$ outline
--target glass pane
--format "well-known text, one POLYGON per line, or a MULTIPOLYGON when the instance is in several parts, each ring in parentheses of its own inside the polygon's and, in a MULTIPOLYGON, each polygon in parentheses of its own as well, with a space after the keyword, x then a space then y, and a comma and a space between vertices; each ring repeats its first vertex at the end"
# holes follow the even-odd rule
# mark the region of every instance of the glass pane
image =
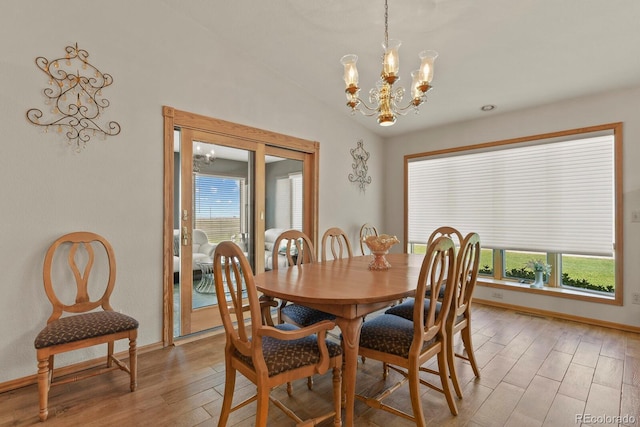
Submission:
POLYGON ((494 269, 493 268, 493 249, 481 249, 480 257, 479 274, 493 276, 494 269))
MULTIPOLYGON (((520 282, 524 283, 533 282, 535 275, 533 271, 525 266, 531 260, 536 260, 540 259, 546 262, 546 253, 518 251, 504 251, 504 276, 508 278, 520 279, 520 282)), ((545 282, 549 280, 545 277, 545 282)))
POLYGON ((415 243, 410 243, 408 246, 408 251, 409 253, 418 254, 426 254, 426 248, 427 246, 425 242, 425 244, 415 243))
POLYGON ((177 337, 181 335, 180 320, 181 320, 180 313, 181 302, 180 297, 180 261, 181 253, 180 228, 180 184, 181 168, 180 155, 181 133, 179 129, 174 129, 174 148, 173 152, 174 162, 174 172, 173 181, 174 195, 173 218, 173 310, 174 314, 173 319, 173 336, 177 337))
POLYGON ((615 293, 615 263, 613 257, 594 257, 564 254, 562 256, 562 285, 611 293, 615 293))
MULTIPOLYGON (((292 229, 304 231, 303 226, 303 161, 274 156, 265 156, 265 190, 266 194, 265 203, 265 236, 264 260, 265 271, 273 268, 273 246, 275 239, 283 230, 292 229)), ((277 260, 283 265, 287 264, 285 258, 277 260)))
POLYGON ((244 201, 245 178, 224 177, 206 174, 196 174, 194 178, 195 191, 194 196, 194 211, 195 221, 194 228, 203 230, 206 234, 210 243, 218 243, 225 240, 230 240, 244 231, 241 222, 241 211, 240 207, 244 201))
POLYGON ((215 245, 223 241, 233 241, 241 247, 253 268, 253 258, 250 254, 251 219, 253 215, 249 215, 251 191, 250 183, 253 152, 197 141, 193 141, 193 169, 194 173, 193 188, 193 243, 194 275, 193 284, 194 288, 192 304, 193 309, 213 305, 217 302, 212 272, 212 257, 215 245))

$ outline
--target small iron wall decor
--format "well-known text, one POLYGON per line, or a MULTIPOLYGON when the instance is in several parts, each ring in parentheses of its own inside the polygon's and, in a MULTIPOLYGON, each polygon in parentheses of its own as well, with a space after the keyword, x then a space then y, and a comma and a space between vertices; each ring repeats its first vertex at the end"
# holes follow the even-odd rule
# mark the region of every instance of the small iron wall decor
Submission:
POLYGON ((358 183, 360 190, 364 192, 366 189, 366 185, 372 182, 371 176, 367 176, 368 170, 367 162, 371 154, 363 149, 363 140, 358 140, 356 148, 349 150, 353 159, 352 167, 354 171, 348 175, 350 182, 358 183))
POLYGON ((103 97, 102 90, 114 83, 111 75, 100 71, 95 66, 88 62, 89 53, 85 50, 79 49, 77 42, 74 46, 66 46, 66 56, 49 61, 43 57, 37 57, 35 61, 38 68, 48 76, 48 87, 44 88, 43 92, 45 96, 45 112, 36 108, 29 109, 26 114, 27 118, 32 124, 44 127, 46 133, 51 129, 60 134, 64 132, 69 141, 69 145, 73 145, 77 152, 81 151, 92 136, 100 135, 104 137, 120 134, 121 126, 116 121, 110 121, 102 126, 99 122, 100 116, 110 104, 109 100, 103 97))

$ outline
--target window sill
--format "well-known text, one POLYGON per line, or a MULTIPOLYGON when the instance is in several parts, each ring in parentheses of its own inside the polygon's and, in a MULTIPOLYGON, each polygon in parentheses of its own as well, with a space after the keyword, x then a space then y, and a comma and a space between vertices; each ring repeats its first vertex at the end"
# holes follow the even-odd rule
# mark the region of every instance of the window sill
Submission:
POLYGON ((527 284, 489 278, 480 276, 477 280, 478 285, 483 286, 533 294, 544 295, 552 297, 564 298, 613 305, 622 305, 622 299, 615 295, 611 295, 595 292, 583 291, 575 289, 550 287, 536 288, 532 288, 527 284))

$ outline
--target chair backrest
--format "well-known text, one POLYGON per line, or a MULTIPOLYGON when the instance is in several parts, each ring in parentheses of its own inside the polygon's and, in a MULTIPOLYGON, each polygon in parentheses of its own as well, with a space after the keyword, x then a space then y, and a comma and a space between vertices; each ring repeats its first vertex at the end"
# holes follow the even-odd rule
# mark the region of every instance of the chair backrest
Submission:
POLYGON ((461 232, 454 228, 449 226, 441 226, 434 230, 429 237, 427 241, 427 245, 428 245, 437 238, 441 236, 445 236, 452 239, 456 247, 460 247, 463 240, 463 236, 461 232))
POLYGON ((346 257, 351 258, 353 257, 352 247, 348 237, 344 231, 337 227, 327 229, 322 238, 321 249, 321 260, 326 262, 328 249, 329 248, 334 259, 346 257), (327 240, 329 244, 327 249, 327 240))
MULTIPOLYGON (((92 232, 73 232, 60 237, 50 246, 45 256, 43 271, 43 278, 46 294, 53 307, 53 312, 47 323, 57 320, 64 312, 77 314, 91 311, 99 307, 106 311, 113 310, 109 303, 109 299, 115 284, 116 266, 113 248, 105 238, 92 232), (76 286, 74 303, 66 304, 60 300, 56 293, 52 277, 52 272, 55 254, 67 250, 66 255, 67 263, 74 277, 76 286), (92 300, 89 291, 89 279, 96 260, 95 252, 96 248, 105 250, 108 267, 108 275, 104 292, 99 299, 92 300)), ((57 288, 62 292, 63 286, 57 288)))
POLYGON ((291 229, 293 230, 286 230, 277 237, 274 243, 273 250, 273 261, 272 270, 278 270, 278 254, 286 256, 289 267, 306 263, 316 263, 315 249, 309 237, 304 233, 300 231, 291 229), (281 242, 286 241, 283 250, 280 251, 281 242))
POLYGON ((469 233, 462 241, 457 256, 457 268, 456 291, 453 298, 452 315, 454 319, 461 315, 470 308, 471 301, 476 284, 479 268, 481 247, 480 246, 480 236, 476 233, 469 233))
POLYGON ((360 231, 359 238, 360 247, 362 255, 366 255, 370 253, 369 249, 364 243, 365 238, 371 235, 378 236, 378 231, 376 227, 368 223, 362 225, 360 231))
MULTIPOLYGON (((216 246, 213 257, 213 270, 217 301, 226 335, 226 351, 232 351, 236 349, 245 356, 251 356, 254 350, 251 345, 256 343, 251 337, 259 337, 257 332, 262 325, 261 308, 252 270, 240 247, 231 241, 224 241, 216 246), (246 320, 251 320, 251 334, 248 334, 245 325, 246 320)), ((261 351, 261 347, 256 350, 261 351)))
MULTIPOLYGON (((441 226, 434 230, 430 235, 427 241, 427 246, 431 244, 436 238, 443 236, 451 238, 457 251, 461 244, 463 239, 462 233, 455 228, 448 226, 441 226)), ((444 296, 441 294, 440 299, 444 296)))
POLYGON ((424 295, 428 287, 433 291, 425 298, 415 298, 413 318, 415 331, 420 331, 423 325, 422 333, 415 332, 410 352, 417 356, 421 352, 423 342, 436 338, 443 338, 443 331, 455 289, 456 265, 455 245, 450 237, 442 236, 436 239, 428 246, 421 268, 415 295, 424 295), (441 286, 445 286, 444 298, 442 302, 437 301, 441 286), (425 301, 429 301, 429 308, 426 314, 424 310, 425 301))

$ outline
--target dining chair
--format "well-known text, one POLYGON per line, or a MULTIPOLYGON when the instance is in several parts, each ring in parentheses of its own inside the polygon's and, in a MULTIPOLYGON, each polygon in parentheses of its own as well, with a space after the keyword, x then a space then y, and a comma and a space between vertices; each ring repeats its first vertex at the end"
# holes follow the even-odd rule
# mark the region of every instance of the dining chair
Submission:
POLYGON ((368 223, 362 225, 360 230, 359 237, 360 241, 359 242, 362 255, 367 255, 371 253, 368 248, 364 242, 364 239, 368 236, 373 235, 378 236, 378 231, 376 227, 368 223))
POLYGON ((469 233, 462 242, 457 255, 457 281, 453 284, 456 288, 452 301, 451 311, 447 320, 448 361, 452 382, 458 397, 462 399, 462 393, 455 365, 455 356, 469 362, 476 377, 480 379, 480 373, 475 356, 472 342, 471 325, 471 304, 478 277, 481 248, 479 235, 475 233, 469 233), (457 333, 460 333, 466 355, 454 352, 454 338, 457 333))
POLYGON ((330 249, 333 259, 339 259, 344 257, 349 258, 353 257, 352 247, 348 237, 344 231, 337 227, 328 228, 323 235, 321 243, 321 261, 325 262, 327 259, 327 254, 330 249))
MULTIPOLYGON (((289 268, 307 263, 315 263, 316 259, 314 246, 309 237, 303 232, 296 230, 287 230, 280 234, 276 239, 274 243, 273 254, 273 270, 278 270, 278 264, 277 259, 278 253, 283 254, 287 257, 289 268)), ((305 327, 323 320, 335 320, 335 316, 315 309, 281 300, 278 310, 278 323, 290 323, 300 327, 305 327)))
MULTIPOLYGON (((476 377, 480 379, 480 372, 475 357, 471 335, 471 304, 477 280, 480 260, 480 236, 476 233, 470 233, 461 240, 461 244, 456 256, 456 276, 453 284, 455 288, 452 300, 452 304, 446 325, 447 335, 447 358, 452 381, 457 396, 462 399, 462 393, 455 365, 455 357, 459 357, 469 362, 476 377), (454 336, 460 332, 465 354, 454 352, 454 336)), ((409 320, 414 318, 415 299, 411 298, 399 305, 390 308, 384 313, 402 317, 409 320)), ((429 302, 425 302, 425 314, 428 309, 429 302)), ((439 297, 439 302, 444 299, 439 297)), ((429 293, 427 299, 431 297, 429 293)))
POLYGON ((388 369, 401 373, 402 378, 397 383, 383 390, 375 396, 356 395, 356 398, 370 406, 413 421, 419 426, 426 426, 421 402, 420 383, 444 394, 451 413, 457 416, 458 410, 450 388, 448 372, 447 355, 446 321, 449 311, 455 287, 453 283, 456 273, 456 263, 453 241, 447 237, 438 237, 428 248, 422 264, 416 288, 416 295, 424 295, 428 286, 439 292, 439 286, 448 285, 443 303, 436 300, 437 291, 428 298, 416 298, 413 321, 390 314, 383 314, 363 323, 360 334, 359 355, 383 362, 384 370, 383 378, 388 379, 388 369), (408 380, 412 414, 381 402, 408 380), (438 375, 441 386, 427 381, 420 372, 438 375), (438 371, 421 366, 434 356, 437 357, 438 371))
MULTIPOLYGON (((304 233, 298 230, 291 229, 283 232, 278 236, 274 242, 273 253, 272 257, 273 261, 272 270, 279 270, 278 255, 284 255, 287 259, 287 264, 290 268, 304 264, 316 262, 315 250, 313 244, 308 236, 304 233)), ((335 321, 335 316, 325 312, 299 304, 290 303, 286 300, 282 299, 278 307, 278 324, 288 323, 300 327, 306 327, 325 320, 335 321)), ((307 377, 307 386, 309 390, 313 390, 313 376, 307 377)), ((287 386, 288 393, 292 394, 292 385, 288 381, 287 386)), ((265 310, 263 307, 263 314, 265 310)))
POLYGON ((39 394, 39 419, 44 422, 48 416, 48 399, 50 386, 68 383, 116 369, 121 369, 130 375, 130 390, 135 392, 137 385, 137 352, 136 348, 138 320, 116 311, 110 306, 110 297, 114 289, 116 276, 116 263, 113 248, 105 238, 97 234, 89 232, 73 232, 62 236, 53 242, 47 251, 44 259, 43 280, 46 294, 53 307, 53 311, 47 322, 46 327, 39 332, 34 341, 37 355, 38 369, 37 378, 39 394), (106 343, 107 347, 106 367, 100 366, 75 374, 54 379, 54 355, 106 343), (123 339, 129 339, 129 366, 114 356, 114 341, 123 339), (98 295, 104 287, 104 292, 96 299, 91 299, 91 294, 98 295), (60 265, 66 259, 67 270, 60 265), (96 274, 91 277, 94 265, 96 274), (98 263, 104 261, 106 268, 98 263), (75 289, 70 285, 75 281, 75 289))
POLYGON ((213 259, 214 280, 219 309, 226 336, 225 355, 225 386, 222 406, 218 426, 226 426, 230 413, 254 401, 257 405, 254 425, 261 427, 267 425, 269 401, 273 403, 298 424, 315 425, 331 418, 334 426, 341 426, 341 380, 342 350, 340 345, 326 340, 326 333, 335 327, 335 323, 327 320, 302 328, 287 324, 271 326, 262 323, 260 304, 252 270, 241 248, 231 241, 225 241, 217 245, 213 259), (305 422, 270 393, 273 388, 289 382, 316 374, 325 374, 330 368, 333 374, 333 406, 331 411, 305 422), (232 407, 237 371, 257 386, 256 394, 232 407))

